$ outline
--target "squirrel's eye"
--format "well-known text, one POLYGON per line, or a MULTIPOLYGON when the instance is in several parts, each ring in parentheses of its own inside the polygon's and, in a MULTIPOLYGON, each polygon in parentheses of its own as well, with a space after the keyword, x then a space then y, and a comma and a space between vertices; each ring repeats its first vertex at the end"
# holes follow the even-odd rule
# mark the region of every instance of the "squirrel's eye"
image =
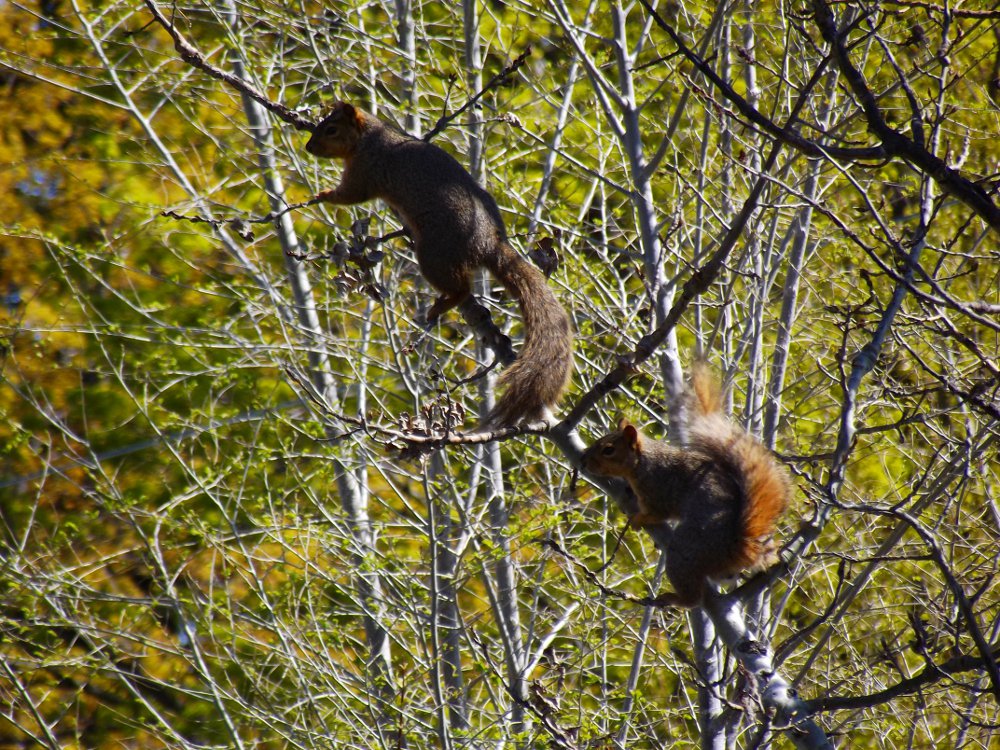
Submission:
POLYGON ((615 445, 609 444, 602 447, 601 452, 602 455, 609 456, 613 455, 615 452, 615 445))

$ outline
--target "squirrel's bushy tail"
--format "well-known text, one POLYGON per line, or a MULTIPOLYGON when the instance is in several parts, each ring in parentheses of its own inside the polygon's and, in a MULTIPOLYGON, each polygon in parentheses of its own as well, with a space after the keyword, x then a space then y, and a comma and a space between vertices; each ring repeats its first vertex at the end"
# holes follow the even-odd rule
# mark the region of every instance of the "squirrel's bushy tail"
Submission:
POLYGON ((509 426, 519 422, 542 419, 558 401, 569 381, 572 369, 573 330, 568 315, 549 287, 543 274, 535 267, 523 259, 503 242, 496 260, 488 265, 493 274, 519 301, 523 318, 524 340, 518 359, 504 371, 499 380, 502 392, 483 425, 488 427, 509 426))
POLYGON ((727 550, 725 567, 731 572, 757 567, 768 562, 767 558, 773 551, 773 537, 775 522, 786 507, 791 492, 787 474, 764 445, 731 422, 723 413, 721 396, 718 384, 706 363, 697 362, 692 369, 693 409, 689 427, 691 448, 710 455, 720 465, 728 468, 728 472, 739 485, 742 502, 739 532, 732 548, 727 550))

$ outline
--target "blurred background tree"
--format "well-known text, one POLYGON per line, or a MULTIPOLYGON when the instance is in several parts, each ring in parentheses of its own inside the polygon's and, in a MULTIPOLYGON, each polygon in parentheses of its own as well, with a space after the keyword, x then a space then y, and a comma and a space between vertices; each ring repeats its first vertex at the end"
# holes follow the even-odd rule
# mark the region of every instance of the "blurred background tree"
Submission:
MULTIPOLYGON (((0 4, 0 414, 0 706, 0 747, 444 747, 549 743, 559 747, 817 745, 771 723, 752 673, 729 656, 709 617, 635 604, 666 585, 654 540, 633 532, 614 545, 624 518, 611 496, 571 476, 581 433, 589 441, 623 412, 659 436, 681 437, 684 365, 703 351, 726 379, 735 418, 773 447, 796 476, 797 497, 782 526, 789 564, 770 591, 745 602, 751 629, 830 741, 876 747, 987 747, 998 719, 997 470, 1000 273, 997 244, 997 11, 961 3, 658 4, 396 3, 83 3, 0 4), (578 326, 575 380, 563 408, 576 416, 554 433, 401 455, 408 429, 438 428, 458 414, 469 428, 490 397, 491 379, 462 382, 492 360, 457 314, 424 337, 418 320, 433 298, 401 237, 351 256, 350 244, 400 228, 385 205, 297 208, 273 222, 249 223, 335 184, 339 167, 304 154, 304 135, 179 56, 155 8, 214 66, 313 121, 336 99, 348 99, 419 137, 486 87, 483 97, 435 137, 497 197, 516 248, 554 267, 550 282, 578 326), (633 377, 608 397, 595 399, 589 389, 638 360, 633 377), (526 51, 526 63, 496 86, 488 81, 526 51)), ((516 306, 483 283, 482 296, 497 323, 519 336, 516 306)))

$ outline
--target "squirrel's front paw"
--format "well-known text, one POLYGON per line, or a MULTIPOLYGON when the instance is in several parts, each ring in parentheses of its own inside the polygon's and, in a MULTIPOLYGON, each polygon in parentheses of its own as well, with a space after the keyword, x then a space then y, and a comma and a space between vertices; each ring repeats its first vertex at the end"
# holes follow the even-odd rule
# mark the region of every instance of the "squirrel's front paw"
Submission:
POLYGON ((330 200, 334 193, 334 190, 327 190, 316 193, 310 201, 310 203, 326 202, 330 200))

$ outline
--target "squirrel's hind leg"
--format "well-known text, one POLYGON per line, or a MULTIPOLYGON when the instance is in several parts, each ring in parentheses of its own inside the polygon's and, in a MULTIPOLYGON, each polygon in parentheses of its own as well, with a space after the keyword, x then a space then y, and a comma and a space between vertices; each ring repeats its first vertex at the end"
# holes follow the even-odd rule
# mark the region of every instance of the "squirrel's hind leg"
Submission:
POLYGON ((433 324, 442 314, 460 305, 470 294, 472 290, 466 289, 458 292, 447 292, 438 297, 426 314, 425 322, 429 326, 433 324))
POLYGON ((440 243, 430 246, 425 242, 419 241, 415 247, 418 263, 422 274, 429 284, 441 293, 427 313, 425 322, 429 325, 446 312, 458 306, 470 296, 472 291, 472 279, 471 268, 464 267, 462 261, 462 251, 447 243, 440 243))
POLYGON ((664 604, 685 607, 694 607, 702 602, 709 572, 713 567, 718 550, 711 540, 701 534, 689 524, 681 523, 674 530, 666 551, 667 556, 666 569, 667 577, 677 593, 660 595, 658 599, 664 604))

